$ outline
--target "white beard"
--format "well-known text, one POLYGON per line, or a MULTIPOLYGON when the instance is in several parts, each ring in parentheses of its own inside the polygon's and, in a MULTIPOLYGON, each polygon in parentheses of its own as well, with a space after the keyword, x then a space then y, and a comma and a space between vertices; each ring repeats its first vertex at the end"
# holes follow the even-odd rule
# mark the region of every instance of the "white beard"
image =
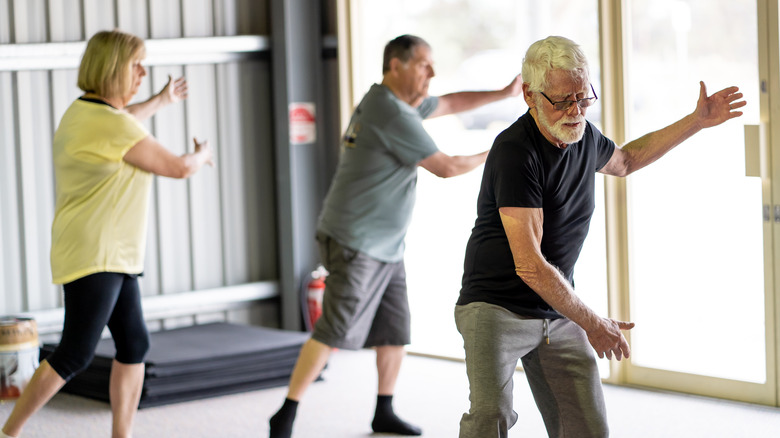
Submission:
POLYGON ((572 144, 581 140, 584 134, 586 123, 584 116, 580 114, 574 117, 565 116, 553 124, 550 124, 543 111, 537 111, 540 123, 554 138, 563 143, 568 144, 572 144), (579 123, 576 128, 571 128, 564 125, 568 123, 579 123))

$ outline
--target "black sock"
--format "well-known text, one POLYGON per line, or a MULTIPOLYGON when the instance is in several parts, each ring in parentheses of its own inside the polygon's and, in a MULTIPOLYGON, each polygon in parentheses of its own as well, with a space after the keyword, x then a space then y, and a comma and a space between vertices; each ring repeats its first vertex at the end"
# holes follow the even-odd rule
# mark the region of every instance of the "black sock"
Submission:
POLYGON ((378 395, 375 416, 371 426, 375 433, 391 433, 410 436, 418 436, 422 434, 422 430, 420 428, 405 422, 396 416, 392 407, 392 395, 378 395))
POLYGON ((269 438, 290 438, 292 433, 292 427, 297 411, 298 401, 291 400, 286 398, 283 405, 275 415, 269 420, 270 428, 270 433, 269 438))

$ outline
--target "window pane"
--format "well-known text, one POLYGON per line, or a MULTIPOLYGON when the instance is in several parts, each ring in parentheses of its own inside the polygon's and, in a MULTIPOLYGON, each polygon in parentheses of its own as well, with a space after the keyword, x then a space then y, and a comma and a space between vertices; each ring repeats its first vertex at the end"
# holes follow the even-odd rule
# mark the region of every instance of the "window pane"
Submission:
POLYGON ((761 180, 745 176, 743 124, 758 124, 758 72, 756 2, 751 0, 632 1, 632 26, 630 131, 633 138, 664 126, 693 111, 699 92, 699 80, 705 81, 709 94, 731 85, 738 85, 748 101, 744 116, 698 134, 654 164, 629 177, 631 308, 636 327, 632 332, 633 363, 642 366, 760 383, 765 381, 764 291, 761 180), (739 345, 736 354, 723 353, 739 345))

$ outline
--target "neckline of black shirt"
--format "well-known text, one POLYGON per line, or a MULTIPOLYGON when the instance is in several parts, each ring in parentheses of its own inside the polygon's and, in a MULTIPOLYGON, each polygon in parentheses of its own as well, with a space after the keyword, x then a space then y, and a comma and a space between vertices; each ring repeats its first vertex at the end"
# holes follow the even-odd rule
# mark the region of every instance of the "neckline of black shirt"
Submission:
POLYGON ((99 99, 94 98, 82 97, 84 96, 77 98, 80 100, 95 103, 106 105, 112 108, 117 109, 107 102, 99 99))

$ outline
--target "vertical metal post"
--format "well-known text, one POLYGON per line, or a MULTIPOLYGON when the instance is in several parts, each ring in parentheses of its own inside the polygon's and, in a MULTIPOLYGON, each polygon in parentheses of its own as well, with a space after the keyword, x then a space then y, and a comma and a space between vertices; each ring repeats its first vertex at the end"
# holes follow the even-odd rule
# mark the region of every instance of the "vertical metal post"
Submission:
POLYGON ((310 140, 291 142, 289 109, 292 103, 313 103, 315 108, 315 123, 320 119, 316 111, 323 108, 319 87, 322 80, 322 59, 321 2, 308 0, 271 0, 271 46, 275 154, 277 192, 279 268, 282 328, 296 330, 301 329, 300 294, 302 281, 318 260, 316 243, 314 239, 317 215, 321 204, 321 175, 323 171, 318 159, 324 143, 321 134, 310 140))

